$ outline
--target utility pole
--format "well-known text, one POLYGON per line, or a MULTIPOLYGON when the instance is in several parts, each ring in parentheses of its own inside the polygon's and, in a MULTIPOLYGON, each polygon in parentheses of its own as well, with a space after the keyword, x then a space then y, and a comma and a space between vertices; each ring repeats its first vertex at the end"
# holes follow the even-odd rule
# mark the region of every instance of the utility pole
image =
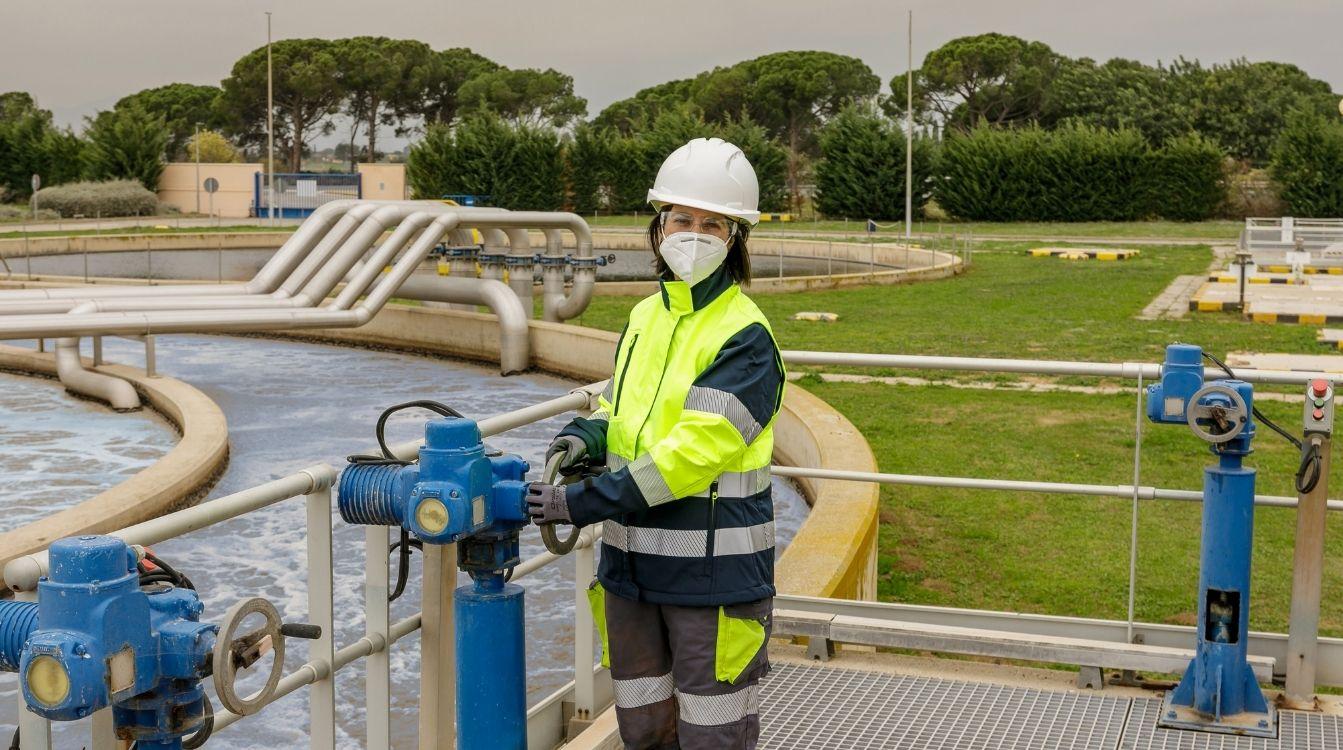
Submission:
POLYGON ((907 137, 906 150, 905 226, 905 237, 908 244, 912 237, 912 87, 912 9, 908 13, 907 58, 907 90, 906 133, 907 137))
POLYGON ((195 192, 196 206, 195 213, 199 215, 201 206, 200 193, 201 188, 200 169, 200 127, 198 122, 195 126, 195 132, 193 140, 193 146, 195 166, 195 192))
POLYGON ((273 102, 273 87, 271 37, 271 22, 272 12, 268 11, 264 13, 267 17, 267 127, 268 149, 267 174, 268 217, 273 224, 275 216, 274 175, 273 102))

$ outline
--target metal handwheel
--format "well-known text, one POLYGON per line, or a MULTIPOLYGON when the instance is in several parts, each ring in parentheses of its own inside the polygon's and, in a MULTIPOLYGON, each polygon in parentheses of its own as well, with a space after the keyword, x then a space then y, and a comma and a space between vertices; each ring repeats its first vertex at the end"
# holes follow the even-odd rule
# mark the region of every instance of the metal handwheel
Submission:
POLYGON ((1202 440, 1215 444, 1226 443, 1238 437, 1245 429, 1249 421, 1249 410, 1244 400, 1236 390, 1228 386, 1213 383, 1204 386, 1191 397, 1186 408, 1186 420, 1192 432, 1202 440), (1220 396, 1225 398, 1231 403, 1225 404, 1203 404, 1202 400, 1212 396, 1220 396), (1204 423, 1209 423, 1216 431, 1204 429, 1204 423))
POLYGON ((219 701, 229 711, 240 716, 253 715, 270 701, 278 685, 284 665, 284 640, 280 615, 269 601, 259 598, 250 598, 234 604, 226 614, 213 650, 213 681, 219 701), (247 698, 237 696, 235 685, 238 670, 255 664, 268 651, 273 651, 275 657, 263 688, 247 698), (261 614, 266 621, 261 627, 245 635, 235 637, 235 632, 246 618, 253 614, 261 614))
MULTIPOLYGON (((541 524, 540 530, 543 543, 547 550, 556 555, 565 555, 571 552, 579 541, 581 531, 577 526, 573 527, 571 532, 563 541, 559 538, 555 528, 557 524, 541 524)), ((564 452, 558 452, 548 459, 542 475, 542 483, 554 484, 559 472, 559 466, 565 454, 564 452)))

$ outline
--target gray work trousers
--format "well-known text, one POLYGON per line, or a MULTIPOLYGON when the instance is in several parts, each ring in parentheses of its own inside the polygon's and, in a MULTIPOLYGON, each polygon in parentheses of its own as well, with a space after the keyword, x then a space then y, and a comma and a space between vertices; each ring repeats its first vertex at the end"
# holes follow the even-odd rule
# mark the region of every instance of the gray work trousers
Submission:
POLYGON ((605 598, 605 612, 620 734, 626 750, 755 750, 759 737, 759 681, 769 670, 767 645, 772 619, 772 598, 724 607, 724 616, 754 620, 764 626, 766 638, 734 681, 719 681, 716 670, 720 627, 719 606, 698 607, 652 604, 625 599, 608 593, 605 598))

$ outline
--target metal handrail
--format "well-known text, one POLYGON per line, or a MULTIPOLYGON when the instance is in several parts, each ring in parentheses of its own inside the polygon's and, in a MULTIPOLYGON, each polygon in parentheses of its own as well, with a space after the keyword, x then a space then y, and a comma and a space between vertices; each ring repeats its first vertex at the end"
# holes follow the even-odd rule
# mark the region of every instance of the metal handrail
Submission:
MULTIPOLYGON (((309 593, 314 623, 322 627, 328 638, 314 644, 310 661, 283 677, 271 702, 307 686, 313 686, 311 747, 334 748, 334 673, 357 661, 367 659, 367 699, 370 721, 368 748, 385 750, 390 701, 389 646, 424 626, 425 612, 441 610, 443 592, 426 590, 424 611, 393 624, 386 619, 387 563, 387 528, 369 527, 366 537, 366 635, 338 649, 329 637, 333 631, 331 551, 331 488, 338 470, 329 464, 317 464, 285 477, 112 533, 132 544, 154 544, 301 496, 307 504, 307 529, 309 593)), ((1135 449, 1133 485, 1107 485, 846 471, 815 467, 772 466, 775 476, 902 485, 1130 498, 1136 503, 1142 500, 1200 501, 1203 493, 1138 485, 1141 454, 1135 449)), ((1117 364, 970 358, 912 357, 825 352, 785 352, 785 358, 793 363, 1016 372, 1138 378, 1138 417, 1135 429, 1141 431, 1142 381, 1160 374, 1159 365, 1136 363, 1117 364)), ((575 681, 543 701, 530 712, 534 719, 570 697, 580 718, 588 718, 610 701, 609 674, 593 667, 592 622, 584 602, 585 585, 595 572, 595 546, 601 538, 601 527, 585 528, 575 551, 575 681)), ((478 421, 483 438, 574 410, 591 410, 605 382, 579 387, 566 395, 478 421)), ((38 581, 47 572, 45 551, 12 560, 4 569, 5 583, 21 597, 31 599, 38 581)), ((40 729, 25 733, 23 750, 48 750, 40 717, 22 710, 21 726, 40 729)), ((1298 382, 1316 375, 1246 369, 1237 375, 1262 382, 1298 382)), ((106 711, 94 716, 93 750, 115 748, 106 711)), ((560 557, 545 552, 516 566, 513 579, 519 579, 557 562, 560 557)), ((451 733, 451 717, 440 717, 430 725, 435 735, 420 739, 434 747, 451 733)), ((1295 506, 1295 498, 1266 495, 1256 497, 1256 504, 1278 507, 1295 506)), ((392 447, 398 457, 413 458, 421 441, 410 441, 392 447)), ((223 729, 244 718, 221 712, 216 718, 216 729, 223 729)), ((1332 665, 1319 678, 1343 682, 1343 667, 1332 665)), ((438 576, 449 590, 456 582, 449 567, 438 576)), ((1130 607, 1126 633, 1132 638, 1136 624, 1130 607)), ((422 707, 440 699, 438 695, 421 694, 422 707)), ((1343 510, 1343 501, 1329 500, 1329 510, 1343 510)), ((440 564, 448 566, 452 557, 438 550, 440 564)), ((1130 604, 1136 576, 1130 568, 1130 604)), ((1136 516, 1132 545, 1136 551, 1136 516)), ((440 657, 426 652, 424 661, 440 657)))

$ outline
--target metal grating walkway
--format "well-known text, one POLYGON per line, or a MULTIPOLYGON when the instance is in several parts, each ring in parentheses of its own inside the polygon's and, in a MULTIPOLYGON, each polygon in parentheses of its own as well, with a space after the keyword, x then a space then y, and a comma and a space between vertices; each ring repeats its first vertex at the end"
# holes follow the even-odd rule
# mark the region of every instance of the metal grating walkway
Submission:
POLYGON ((1156 728, 1160 700, 1086 693, 1053 691, 790 663, 777 665, 761 685, 762 750, 1112 750, 1343 750, 1343 718, 1296 712, 1279 713, 1280 740, 1266 740, 1156 728))

